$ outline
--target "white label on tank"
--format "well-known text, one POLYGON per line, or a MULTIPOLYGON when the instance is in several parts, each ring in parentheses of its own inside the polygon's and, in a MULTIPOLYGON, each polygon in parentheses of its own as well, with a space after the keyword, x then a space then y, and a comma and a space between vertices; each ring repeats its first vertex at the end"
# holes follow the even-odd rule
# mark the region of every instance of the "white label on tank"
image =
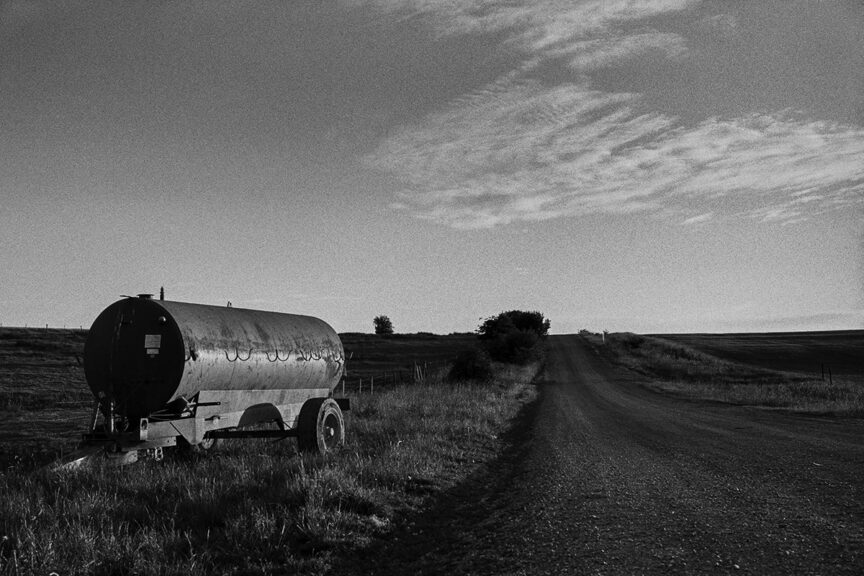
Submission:
POLYGON ((147 354, 150 355, 158 355, 159 353, 159 349, 157 348, 148 348, 147 350, 147 354))
POLYGON ((145 337, 144 347, 148 349, 148 354, 150 349, 156 349, 158 350, 161 346, 161 334, 146 334, 145 337))

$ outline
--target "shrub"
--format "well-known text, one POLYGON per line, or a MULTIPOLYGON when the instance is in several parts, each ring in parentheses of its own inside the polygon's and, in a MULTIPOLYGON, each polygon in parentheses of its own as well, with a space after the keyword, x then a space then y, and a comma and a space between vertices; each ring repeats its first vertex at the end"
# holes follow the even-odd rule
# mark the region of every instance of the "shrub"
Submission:
POLYGON ((550 321, 539 312, 529 312, 513 310, 486 319, 478 329, 478 337, 493 360, 517 364, 525 364, 538 358, 539 354, 540 344, 547 334, 550 327, 550 321))
POLYGON ((524 364, 536 359, 539 353, 538 348, 539 338, 534 332, 514 330, 486 342, 485 346, 491 358, 497 361, 515 364, 524 364))
POLYGON ((466 381, 470 380, 480 382, 485 382, 490 380, 493 375, 491 363, 488 353, 482 349, 475 348, 461 352, 453 362, 448 373, 447 378, 450 382, 466 381))
POLYGON ((528 312, 517 310, 511 310, 485 320, 478 329, 478 337, 482 340, 490 340, 515 331, 532 332, 539 337, 545 337, 548 333, 551 323, 549 319, 545 319, 542 313, 535 311, 528 312))

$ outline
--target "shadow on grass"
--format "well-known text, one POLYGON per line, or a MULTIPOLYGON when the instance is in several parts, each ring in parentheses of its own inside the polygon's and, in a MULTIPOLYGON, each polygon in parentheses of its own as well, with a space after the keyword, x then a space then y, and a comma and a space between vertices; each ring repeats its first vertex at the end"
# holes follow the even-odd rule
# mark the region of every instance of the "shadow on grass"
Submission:
MULTIPOLYGON (((386 575, 458 573, 507 573, 512 567, 511 560, 503 557, 491 539, 502 521, 499 512, 514 509, 513 487, 520 472, 519 466, 531 449, 537 411, 541 396, 539 393, 532 401, 522 406, 509 429, 497 437, 503 444, 503 450, 458 484, 438 492, 432 489, 423 510, 398 514, 394 519, 392 530, 371 542, 368 546, 345 553, 334 559, 331 574, 363 575, 367 574, 386 575)), ((555 383, 535 381, 534 385, 543 386, 555 383)))

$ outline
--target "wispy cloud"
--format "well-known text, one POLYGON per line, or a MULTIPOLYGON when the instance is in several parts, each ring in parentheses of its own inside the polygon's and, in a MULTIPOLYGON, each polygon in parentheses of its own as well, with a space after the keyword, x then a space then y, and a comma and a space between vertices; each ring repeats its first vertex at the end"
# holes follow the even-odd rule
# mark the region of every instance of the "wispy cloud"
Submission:
POLYGON ((642 19, 685 9, 698 4, 700 0, 644 0, 637 2, 630 0, 527 0, 512 2, 504 2, 493 0, 408 0, 402 3, 389 0, 352 0, 348 3, 355 6, 373 6, 392 15, 396 15, 406 20, 417 17, 427 17, 439 35, 444 36, 505 30, 513 30, 512 40, 535 51, 553 48, 589 34, 607 30, 618 23, 642 19))
POLYGON ((642 33, 627 35, 620 35, 599 39, 570 42, 566 47, 548 50, 547 55, 553 57, 558 56, 567 57, 569 67, 578 72, 586 72, 614 64, 644 54, 654 52, 671 59, 681 58, 686 52, 686 47, 683 38, 675 34, 663 33, 653 30, 642 33))
POLYGON ((726 211, 755 216, 766 222, 798 219, 816 210, 860 204, 864 195, 864 129, 799 120, 780 114, 728 119, 713 118, 689 127, 666 115, 636 112, 637 95, 604 93, 574 84, 546 87, 538 83, 511 81, 455 102, 451 107, 393 135, 365 160, 370 165, 393 174, 406 184, 398 202, 419 216, 457 227, 477 228, 517 221, 530 221, 594 213, 624 213, 674 207, 685 210, 696 200, 727 205, 726 211))
POLYGON ((682 222, 682 225, 687 225, 687 226, 700 224, 711 221, 713 218, 713 213, 709 212, 688 218, 682 222))
MULTIPOLYGON (((695 1, 629 2, 561 2, 509 3, 505 8, 494 2, 423 2, 418 0, 401 9, 431 17, 443 34, 512 29, 511 42, 523 48, 525 57, 518 67, 483 88, 452 101, 447 107, 395 132, 364 160, 367 165, 392 174, 405 185, 394 205, 421 217, 456 227, 481 228, 517 221, 532 221, 595 213, 628 213, 650 211, 681 214, 689 225, 723 214, 753 217, 765 222, 797 222, 817 212, 864 204, 864 128, 811 120, 787 110, 686 122, 666 112, 649 110, 639 93, 597 90, 583 74, 652 52, 668 60, 686 57, 688 46, 681 36, 636 25, 627 33, 625 24, 691 7, 695 1), (552 59, 563 62, 572 74, 556 83, 535 76, 533 72, 552 59)), ((738 27, 734 18, 723 15, 702 19, 701 26, 715 34, 732 35, 738 27)))

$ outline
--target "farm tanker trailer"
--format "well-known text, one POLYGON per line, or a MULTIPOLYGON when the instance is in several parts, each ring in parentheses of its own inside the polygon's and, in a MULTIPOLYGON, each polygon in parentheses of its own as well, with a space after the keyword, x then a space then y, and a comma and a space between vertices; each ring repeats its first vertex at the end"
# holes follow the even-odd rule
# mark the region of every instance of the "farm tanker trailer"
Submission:
POLYGON ((103 447, 121 460, 135 461, 139 450, 148 450, 159 459, 163 448, 180 444, 205 449, 221 438, 296 437, 301 451, 325 453, 344 443, 344 421, 342 410, 350 409, 346 399, 335 400, 332 395, 344 372, 344 349, 336 332, 322 320, 307 316, 151 299, 149 295, 123 298, 106 308, 94 321, 85 344, 84 365, 86 379, 96 399, 89 432, 84 435, 85 447, 103 447), (249 426, 275 421, 279 429, 259 427, 249 426))

